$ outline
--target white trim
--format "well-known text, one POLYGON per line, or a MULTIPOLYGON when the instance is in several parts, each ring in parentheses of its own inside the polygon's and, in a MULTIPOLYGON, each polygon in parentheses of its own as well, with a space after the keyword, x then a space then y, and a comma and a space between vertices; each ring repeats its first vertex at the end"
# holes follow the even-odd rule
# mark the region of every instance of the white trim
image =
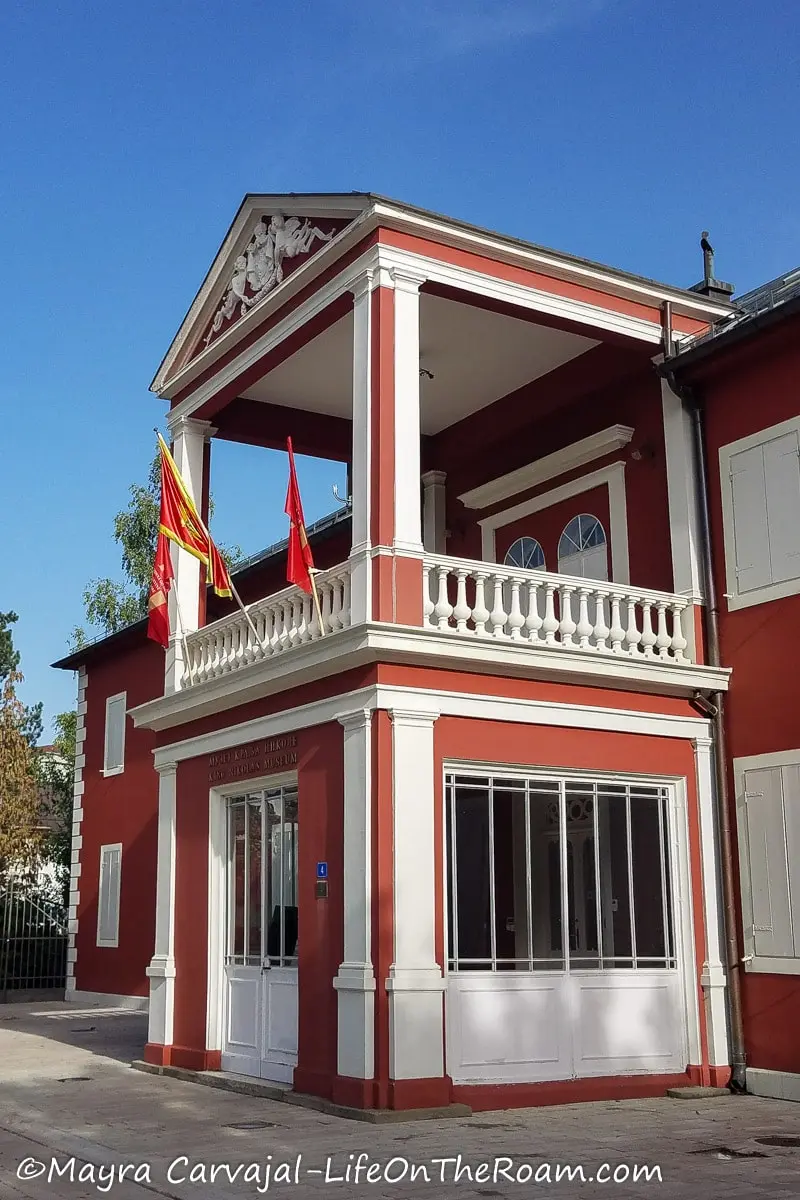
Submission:
POLYGON ((735 454, 760 446, 794 431, 800 439, 800 416, 796 416, 719 447, 720 482, 722 506, 724 554, 727 590, 725 594, 729 611, 734 611, 793 595, 800 594, 800 572, 796 578, 761 586, 741 594, 738 590, 732 486, 730 476, 730 461, 735 454))
POLYGON ((391 275, 394 291, 394 320, 393 341, 394 353, 393 416, 394 438, 394 488, 393 545, 402 550, 422 553, 421 464, 420 386, 419 368, 420 354, 420 308, 419 289, 426 279, 423 274, 392 269, 391 275))
POLYGON ((800 748, 792 750, 788 750, 734 758, 732 764, 734 783, 739 855, 741 908, 744 943, 744 953, 742 961, 746 972, 755 974, 800 975, 800 957, 756 956, 753 932, 753 907, 745 806, 745 772, 752 770, 800 766, 800 748))
MULTIPOLYGON (((86 715, 87 667, 81 666, 77 673, 76 764, 74 775, 72 825, 74 835, 80 835, 84 813, 82 800, 84 789, 83 774, 85 767, 85 756, 83 752, 86 736, 86 715), (78 766, 78 757, 84 761, 78 766)), ((67 957, 65 992, 65 999, 71 1000, 76 994, 77 946, 77 936, 79 925, 78 911, 80 903, 79 879, 81 871, 80 859, 71 863, 69 893, 67 957)))
POLYGON ((98 1006, 106 1008, 147 1013, 149 1002, 147 997, 127 995, 73 989, 66 992, 65 1000, 71 1004, 77 1005, 98 1006))
POLYGON ((374 273, 367 271, 354 283, 352 386, 352 525, 350 567, 351 624, 363 623, 371 617, 371 594, 372 566, 366 553, 370 546, 371 500, 371 483, 372 317, 371 291, 374 273))
POLYGON ((631 427, 617 424, 573 443, 511 472, 476 487, 457 497, 467 508, 478 510, 485 509, 523 491, 536 487, 550 479, 584 465, 589 462, 623 448, 631 441, 635 430, 631 427))
POLYGON ((105 708, 104 743, 103 764, 102 774, 106 777, 122 774, 124 770, 125 754, 125 742, 127 707, 127 691, 122 692, 106 697, 105 708), (108 767, 109 741, 109 709, 112 703, 122 701, 123 710, 121 735, 120 764, 112 767, 108 767))
POLYGON ((150 983, 150 994, 148 1042, 155 1045, 170 1046, 173 1038, 175 961, 174 952, 176 858, 177 844, 177 765, 173 760, 157 766, 159 776, 155 931, 153 956, 146 970, 150 983))
POLYGON ((207 911, 207 984, 206 1049, 223 1051, 227 1004, 225 971, 226 925, 228 914, 227 852, 227 791, 213 787, 208 794, 209 825, 207 911))
POLYGON ((701 879, 705 928, 706 954, 700 981, 704 991, 709 1060, 711 1066, 727 1066, 730 1062, 726 992, 727 981, 722 956, 723 937, 722 918, 721 878, 715 805, 715 783, 712 765, 712 741, 710 737, 696 737, 694 741, 695 764, 697 787, 697 803, 700 829, 701 879))
POLYGON ((630 584, 626 493, 624 476, 625 464, 619 461, 531 498, 512 507, 493 514, 479 521, 482 539, 482 558, 488 562, 496 563, 496 530, 515 521, 604 484, 608 485, 610 526, 609 543, 612 582, 630 584))
POLYGON ((119 842, 100 845, 99 850, 98 897, 97 916, 97 927, 96 946, 100 948, 119 948, 119 931, 121 911, 121 883, 123 848, 123 844, 119 842), (104 855, 110 851, 119 851, 119 866, 115 899, 116 926, 113 937, 102 938, 100 934, 102 919, 102 869, 104 855))
POLYGON ((746 1071, 746 1085, 748 1093, 757 1096, 796 1102, 800 1101, 800 1074, 784 1071, 779 1071, 760 1068, 748 1067, 746 1071))

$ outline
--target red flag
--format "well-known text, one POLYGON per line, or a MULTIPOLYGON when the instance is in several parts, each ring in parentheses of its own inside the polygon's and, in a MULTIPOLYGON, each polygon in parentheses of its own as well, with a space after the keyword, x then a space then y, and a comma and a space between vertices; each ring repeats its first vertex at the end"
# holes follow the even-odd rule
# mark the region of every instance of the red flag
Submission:
POLYGON ((169 449, 159 433, 158 438, 161 455, 161 485, 160 532, 197 558, 206 566, 208 580, 217 596, 228 597, 232 596, 232 587, 229 574, 218 548, 212 540, 187 490, 169 449))
POLYGON ((167 649, 169 642, 168 593, 174 577, 168 538, 163 533, 159 533, 148 604, 149 614, 147 636, 167 649))
POLYGON ((311 573, 314 569, 313 559, 305 528, 303 512, 296 473, 291 438, 287 438, 287 445, 289 460, 289 481, 284 512, 290 517, 290 527, 287 569, 287 581, 300 587, 310 595, 313 591, 311 573))

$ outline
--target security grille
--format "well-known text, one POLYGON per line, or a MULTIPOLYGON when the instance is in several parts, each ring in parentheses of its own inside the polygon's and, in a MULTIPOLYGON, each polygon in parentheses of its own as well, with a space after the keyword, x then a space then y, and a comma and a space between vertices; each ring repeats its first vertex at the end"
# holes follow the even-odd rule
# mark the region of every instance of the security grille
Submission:
POLYGON ((0 998, 4 1003, 26 992, 64 989, 66 980, 67 923, 65 906, 31 894, 29 887, 21 881, 12 880, 0 886, 0 998))

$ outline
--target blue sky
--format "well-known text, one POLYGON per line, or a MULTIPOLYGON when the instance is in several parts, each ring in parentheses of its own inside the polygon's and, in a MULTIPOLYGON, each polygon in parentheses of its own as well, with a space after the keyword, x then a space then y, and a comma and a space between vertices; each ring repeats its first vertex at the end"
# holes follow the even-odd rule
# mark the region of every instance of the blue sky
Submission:
MULTIPOLYGON (((701 274, 698 232, 711 230, 719 275, 745 290, 800 263, 800 171, 796 122, 800 104, 800 9, 795 0, 729 0, 724 4, 668 0, 164 0, 5 0, 0 7, 0 417, 0 609, 16 609, 27 700, 43 699, 47 718, 72 704, 73 677, 48 669, 82 618, 81 590, 90 578, 118 574, 119 556, 111 526, 132 482, 144 478, 163 404, 148 392, 149 383, 246 191, 370 190, 677 284, 692 284, 701 274)), ((223 444, 214 450, 215 537, 252 553, 284 534, 285 461, 280 454, 223 444)), ((342 475, 336 466, 300 459, 299 472, 309 521, 336 506, 329 489, 342 475)))

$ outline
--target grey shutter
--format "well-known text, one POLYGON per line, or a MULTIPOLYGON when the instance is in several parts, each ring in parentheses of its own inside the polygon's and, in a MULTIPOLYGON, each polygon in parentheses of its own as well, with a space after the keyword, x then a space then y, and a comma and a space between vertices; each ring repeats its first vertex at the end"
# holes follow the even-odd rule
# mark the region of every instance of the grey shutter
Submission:
POLYGON ((764 445, 764 463, 772 582, 780 582, 800 577, 800 461, 797 432, 792 432, 768 442, 764 445))
POLYGON ((124 743, 124 730, 126 698, 122 696, 112 700, 107 704, 105 740, 105 755, 104 770, 109 771, 123 767, 124 743))
POLYGON ((768 533, 768 516, 763 447, 758 446, 730 456, 730 469, 737 583, 737 592, 741 594, 772 583, 768 533))
POLYGON ((745 772, 745 796, 750 886, 752 901, 752 929, 755 955, 765 957, 793 957, 793 940, 783 812, 781 768, 764 768, 745 772))
POLYGON ((800 958, 800 765, 791 765, 782 768, 783 809, 786 843, 786 859, 788 869, 791 913, 794 936, 794 956, 800 958))
POLYGON ((97 940, 100 945, 118 942, 120 888, 121 882, 121 853, 118 846, 103 846, 101 851, 98 905, 99 910, 97 940))

